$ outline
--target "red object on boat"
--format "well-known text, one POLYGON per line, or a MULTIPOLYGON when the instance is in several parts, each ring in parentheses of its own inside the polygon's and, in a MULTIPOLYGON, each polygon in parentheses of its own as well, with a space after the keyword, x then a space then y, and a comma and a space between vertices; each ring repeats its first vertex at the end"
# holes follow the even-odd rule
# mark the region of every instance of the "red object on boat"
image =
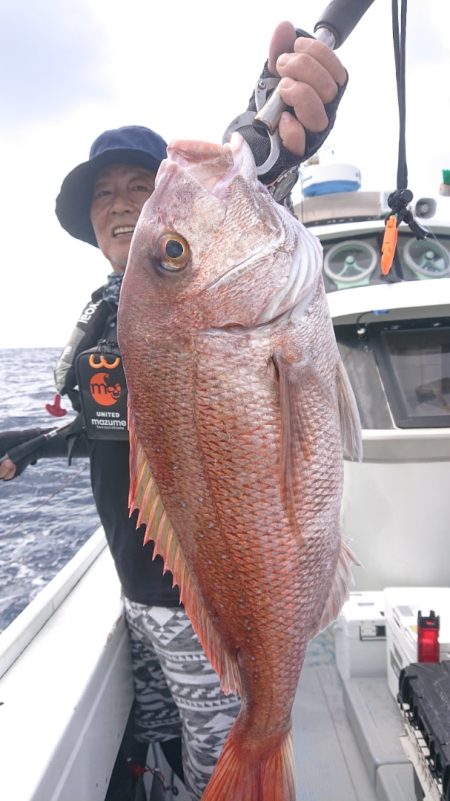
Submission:
POLYGON ((432 609, 428 616, 422 616, 421 612, 418 613, 418 662, 436 663, 440 662, 439 634, 439 629, 440 619, 432 609))
POLYGON ((54 397, 53 403, 49 403, 45 404, 45 408, 48 413, 55 417, 61 417, 67 415, 67 410, 61 406, 61 397, 58 392, 54 397))

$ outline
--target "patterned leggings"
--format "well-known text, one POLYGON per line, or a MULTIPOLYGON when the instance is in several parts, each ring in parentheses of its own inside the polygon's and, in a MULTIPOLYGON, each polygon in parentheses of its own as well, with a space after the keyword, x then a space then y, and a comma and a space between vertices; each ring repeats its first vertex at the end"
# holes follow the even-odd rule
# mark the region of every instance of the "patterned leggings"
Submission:
POLYGON ((189 620, 183 608, 149 607, 125 598, 125 608, 130 638, 135 694, 135 716, 136 738, 142 742, 158 742, 182 736, 184 778, 186 786, 195 800, 200 799, 214 768, 230 729, 239 712, 240 702, 236 696, 224 694, 220 689, 218 677, 207 660, 189 620))

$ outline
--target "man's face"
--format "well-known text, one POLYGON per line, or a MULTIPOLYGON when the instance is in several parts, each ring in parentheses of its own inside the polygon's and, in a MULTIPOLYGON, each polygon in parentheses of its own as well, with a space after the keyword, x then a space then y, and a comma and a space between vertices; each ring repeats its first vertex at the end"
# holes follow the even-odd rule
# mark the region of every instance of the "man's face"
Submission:
POLYGON ((126 266, 132 235, 143 206, 154 190, 155 174, 149 170, 138 166, 128 165, 114 165, 105 168, 99 172, 94 186, 90 211, 90 217, 99 247, 103 254, 110 262, 115 272, 123 272, 126 266))

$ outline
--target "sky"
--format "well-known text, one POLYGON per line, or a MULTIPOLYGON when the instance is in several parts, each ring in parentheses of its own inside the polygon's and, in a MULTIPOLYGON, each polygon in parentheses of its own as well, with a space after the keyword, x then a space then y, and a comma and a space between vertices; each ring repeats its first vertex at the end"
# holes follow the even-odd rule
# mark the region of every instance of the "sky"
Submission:
MULTIPOLYGON (((0 347, 63 347, 92 291, 103 283, 110 267, 97 249, 73 239, 60 228, 54 213, 54 202, 64 176, 74 167, 87 159, 91 142, 105 129, 131 124, 148 125, 167 139, 192 138, 220 142, 228 122, 244 109, 265 60, 273 29, 284 18, 311 32, 327 2, 323 0, 277 0, 271 3, 230 0, 220 4, 191 0, 152 3, 148 0, 41 0, 0 0, 0 208, 2 224, 2 275, 0 295, 0 347)), ((398 119, 390 0, 375 0, 337 54, 349 72, 349 85, 339 108, 337 122, 323 149, 322 160, 356 164, 362 172, 362 189, 386 191, 396 187, 398 119)), ((406 77, 407 99, 407 150, 409 185, 415 197, 438 194, 443 168, 450 168, 450 3, 446 0, 408 0, 406 77)))

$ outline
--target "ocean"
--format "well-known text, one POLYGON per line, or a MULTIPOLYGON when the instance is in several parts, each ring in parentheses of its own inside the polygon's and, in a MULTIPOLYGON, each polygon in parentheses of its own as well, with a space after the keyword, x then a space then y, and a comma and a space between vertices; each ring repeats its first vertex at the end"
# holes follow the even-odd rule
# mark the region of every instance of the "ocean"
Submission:
MULTIPOLYGON (((100 524, 90 489, 89 459, 75 459, 70 466, 62 459, 43 459, 28 468, 13 481, 0 481, 0 632, 10 623, 71 558, 100 524)), ((8 430, 41 427, 45 428, 64 425, 72 416, 70 401, 66 397, 61 402, 69 414, 59 418, 53 417, 45 410, 45 404, 54 400, 53 366, 63 348, 37 348, 33 349, 0 349, 0 384, 2 389, 0 404, 0 433, 8 430)))

